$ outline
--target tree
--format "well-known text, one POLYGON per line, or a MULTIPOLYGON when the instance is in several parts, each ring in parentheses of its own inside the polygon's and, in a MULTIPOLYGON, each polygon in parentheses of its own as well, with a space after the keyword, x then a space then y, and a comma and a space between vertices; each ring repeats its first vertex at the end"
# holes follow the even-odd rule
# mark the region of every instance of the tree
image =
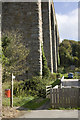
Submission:
POLYGON ((2 58, 3 74, 3 80, 7 79, 7 78, 9 79, 11 75, 11 73, 14 73, 14 75, 21 75, 26 72, 26 71, 28 68, 26 65, 26 59, 29 53, 29 50, 23 45, 22 40, 22 36, 17 32, 11 31, 13 32, 6 32, 2 34, 2 58))
POLYGON ((60 45, 60 49, 59 47, 60 53, 60 57, 61 65, 63 66, 67 66, 68 67, 72 65, 75 65, 77 67, 80 65, 79 60, 80 62, 80 57, 79 53, 80 49, 80 42, 75 41, 71 40, 65 40, 67 39, 63 40, 61 44, 60 45))

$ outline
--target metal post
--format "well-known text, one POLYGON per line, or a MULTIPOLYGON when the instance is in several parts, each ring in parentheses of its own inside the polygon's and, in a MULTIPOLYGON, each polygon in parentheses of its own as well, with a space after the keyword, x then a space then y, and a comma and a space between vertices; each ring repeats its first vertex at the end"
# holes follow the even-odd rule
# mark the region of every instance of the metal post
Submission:
POLYGON ((11 85, 11 92, 10 103, 10 107, 13 107, 13 74, 12 72, 12 76, 11 85))

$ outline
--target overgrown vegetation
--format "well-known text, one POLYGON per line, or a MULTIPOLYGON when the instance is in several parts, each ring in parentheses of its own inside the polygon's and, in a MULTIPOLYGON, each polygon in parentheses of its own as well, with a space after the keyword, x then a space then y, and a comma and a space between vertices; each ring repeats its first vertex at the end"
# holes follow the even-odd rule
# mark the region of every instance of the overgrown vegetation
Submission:
POLYGON ((79 41, 67 40, 66 39, 61 42, 63 43, 61 43, 59 48, 60 52, 60 62, 61 66, 68 67, 72 65, 76 65, 74 66, 79 67, 80 65, 80 53, 79 55, 80 47, 80 41, 78 42, 79 41))
POLYGON ((55 74, 51 74, 49 78, 44 77, 43 80, 41 77, 37 76, 38 77, 33 77, 32 79, 28 79, 23 81, 17 82, 17 85, 15 82, 14 87, 14 94, 16 97, 20 96, 33 95, 31 96, 38 95, 36 96, 41 97, 45 98, 46 96, 46 86, 50 85, 51 83, 53 87, 60 84, 60 80, 57 78, 61 78, 62 76, 62 74, 57 73, 59 74, 53 73, 55 74))
POLYGON ((22 40, 22 36, 17 32, 11 31, 13 32, 6 32, 2 34, 2 61, 3 71, 3 75, 2 79, 3 77, 3 82, 5 81, 9 81, 11 78, 11 73, 14 73, 15 76, 16 74, 16 76, 24 74, 28 68, 26 65, 26 57, 28 56, 29 52, 29 50, 23 45, 22 40))
MULTIPOLYGON (((19 107, 17 106, 24 107, 30 109, 35 109, 39 107, 44 104, 44 103, 48 101, 48 99, 41 97, 37 95, 36 96, 36 92, 35 94, 33 93, 37 91, 32 92, 34 91, 33 90, 31 91, 28 90, 27 92, 27 88, 25 91, 24 86, 26 89, 25 83, 24 85, 24 81, 14 81, 14 90, 13 105, 17 107, 19 107), (17 91, 16 89, 17 87, 17 91)), ((2 105, 5 106, 10 106, 10 98, 6 98, 5 95, 5 89, 10 89, 11 88, 10 83, 11 82, 4 82, 3 85, 3 94, 2 103, 3 101, 2 105)))
POLYGON ((49 77, 50 75, 50 71, 48 67, 46 58, 44 53, 43 46, 42 47, 42 76, 45 77, 49 77))
MULTIPOLYGON (((31 108, 31 109, 34 108, 38 107, 43 104, 47 100, 45 99, 46 95, 46 86, 52 84, 53 87, 59 84, 60 84, 60 80, 56 79, 61 77, 61 74, 59 73, 56 74, 56 73, 51 74, 47 64, 47 61, 44 53, 43 46, 42 47, 42 68, 43 76, 42 78, 38 76, 34 77, 32 75, 32 79, 28 79, 21 81, 14 81, 14 106, 19 106, 19 105, 24 107, 31 108)), ((26 67, 26 59, 29 53, 29 50, 23 45, 22 41, 22 37, 18 33, 12 32, 7 32, 2 35, 2 49, 3 55, 2 53, 3 65, 3 90, 5 93, 5 89, 11 89, 10 83, 11 77, 11 73, 14 73, 15 76, 22 75, 28 70, 28 67, 26 67), (7 86, 6 88, 4 84, 8 85, 7 86)), ((9 99, 8 99, 4 97, 3 104, 4 105, 9 105, 9 99), (6 102, 4 101, 7 100, 6 102)))
POLYGON ((61 84, 61 80, 59 79, 58 79, 52 83, 52 87, 56 87, 54 86, 59 85, 61 84))
POLYGON ((65 78, 68 78, 68 73, 73 73, 73 78, 76 79, 74 78, 80 79, 80 66, 79 68, 80 64, 80 53, 79 55, 80 47, 80 41, 69 40, 65 39, 66 40, 63 40, 59 47, 60 55, 60 66, 58 68, 58 72, 64 75, 65 78))
MULTIPOLYGON (((48 101, 49 100, 45 98, 41 98, 36 96, 30 96, 30 95, 26 97, 14 97, 13 100, 13 106, 20 107, 18 106, 26 108, 29 110, 31 110, 36 109, 43 105, 44 103, 48 101)), ((3 101, 2 105, 5 106, 10 106, 10 98, 4 98, 3 101)))
POLYGON ((50 85, 51 79, 49 82, 49 79, 45 78, 42 79, 41 77, 32 77, 34 78, 23 81, 17 83, 17 85, 15 82, 14 89, 14 95, 17 96, 21 96, 32 95, 32 96, 36 95, 40 97, 44 97, 45 99, 46 95, 46 86, 49 85, 50 85))

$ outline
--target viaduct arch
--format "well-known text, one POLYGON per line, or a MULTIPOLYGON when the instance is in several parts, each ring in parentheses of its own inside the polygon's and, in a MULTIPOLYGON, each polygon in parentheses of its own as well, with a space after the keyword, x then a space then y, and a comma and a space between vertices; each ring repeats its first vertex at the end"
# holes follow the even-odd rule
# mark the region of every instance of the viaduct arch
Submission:
MULTIPOLYGON (((56 72, 57 72, 58 60, 58 56, 59 50, 58 48, 60 39, 59 35, 57 22, 55 12, 54 5, 53 1, 48 1, 50 2, 2 2, 2 27, 1 31, 4 32, 5 30, 9 31, 19 29, 21 34, 23 35, 23 42, 25 46, 30 48, 30 53, 27 59, 27 65, 29 66, 29 70, 25 76, 26 78, 26 75, 29 79, 31 76, 40 75, 42 76, 42 51, 41 46, 43 43, 44 52, 47 60, 48 66, 51 72, 51 73, 56 72)), ((1 107, 2 102, 1 97, 1 86, 2 80, 1 82, 1 77, 0 78, 0 109, 1 107)), ((1 76, 1 67, 0 68, 0 76, 1 76)), ((1 113, 1 108, 0 111, 1 113)))

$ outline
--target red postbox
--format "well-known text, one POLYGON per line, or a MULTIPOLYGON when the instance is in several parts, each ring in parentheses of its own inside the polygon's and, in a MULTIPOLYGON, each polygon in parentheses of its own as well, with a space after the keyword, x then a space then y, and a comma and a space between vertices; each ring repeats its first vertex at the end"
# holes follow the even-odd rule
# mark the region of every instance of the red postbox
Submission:
POLYGON ((8 98, 10 98, 11 94, 11 90, 9 89, 5 89, 5 96, 8 98))

